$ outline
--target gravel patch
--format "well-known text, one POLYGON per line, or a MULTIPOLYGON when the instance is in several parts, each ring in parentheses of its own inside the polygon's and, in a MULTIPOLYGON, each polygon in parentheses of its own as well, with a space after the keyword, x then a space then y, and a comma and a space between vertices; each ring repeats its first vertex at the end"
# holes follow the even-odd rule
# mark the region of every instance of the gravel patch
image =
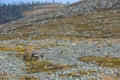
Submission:
POLYGON ((19 76, 25 73, 25 71, 22 71, 21 68, 25 68, 25 64, 24 66, 23 61, 15 57, 16 52, 9 51, 7 52, 2 52, 1 50, 0 54, 0 58, 1 56, 0 61, 0 73, 5 73, 9 76, 13 76, 14 75, 19 76))

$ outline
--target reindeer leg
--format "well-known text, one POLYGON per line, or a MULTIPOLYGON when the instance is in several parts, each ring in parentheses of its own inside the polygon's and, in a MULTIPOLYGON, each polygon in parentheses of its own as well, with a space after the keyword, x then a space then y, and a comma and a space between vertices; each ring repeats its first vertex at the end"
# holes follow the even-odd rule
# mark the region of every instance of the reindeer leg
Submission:
POLYGON ((23 59, 24 62, 27 58, 24 54, 23 59))
POLYGON ((31 54, 31 61, 33 57, 31 54))

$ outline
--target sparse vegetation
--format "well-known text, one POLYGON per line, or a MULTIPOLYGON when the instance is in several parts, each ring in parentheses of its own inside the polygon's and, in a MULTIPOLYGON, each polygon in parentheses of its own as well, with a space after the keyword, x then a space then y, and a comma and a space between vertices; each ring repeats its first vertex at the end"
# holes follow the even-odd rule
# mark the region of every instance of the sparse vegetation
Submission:
MULTIPOLYGON (((23 76, 19 76, 18 79, 21 80, 38 80, 38 78, 34 77, 23 76)), ((40 79, 39 78, 39 80, 40 80, 40 79)))
POLYGON ((90 62, 92 62, 101 66, 108 67, 119 67, 120 65, 120 58, 118 57, 106 57, 92 56, 83 56, 85 57, 80 57, 79 60, 87 63, 90 62))
POLYGON ((65 69, 69 69, 69 68, 77 67, 73 65, 54 64, 55 63, 49 62, 49 61, 44 61, 45 62, 27 61, 25 62, 28 65, 28 68, 26 69, 28 73, 38 73, 38 72, 45 72, 47 73, 50 74, 58 70, 65 70, 65 69), (28 64, 29 64, 29 65, 28 64))
MULTIPOLYGON (((22 76, 13 76, 5 75, 4 77, 2 74, 0 79, 4 80, 8 80, 12 78, 16 78, 20 80, 38 80, 38 78, 34 77, 22 76)), ((39 80, 40 80, 40 79, 39 78, 39 80)))
POLYGON ((80 70, 82 71, 68 73, 69 74, 60 74, 60 76, 64 76, 62 77, 66 76, 79 77, 83 75, 90 75, 96 72, 97 71, 87 70, 89 71, 84 71, 80 70))
MULTIPOLYGON (((56 19, 55 23, 54 21, 53 23, 54 19, 48 19, 46 24, 40 25, 31 25, 24 27, 24 24, 20 25, 20 26, 16 24, 16 28, 17 27, 14 31, 11 31, 13 35, 5 34, 0 34, 1 38, 0 39, 2 40, 6 40, 16 38, 20 38, 20 36, 23 39, 30 38, 35 40, 38 39, 45 39, 53 37, 56 38, 69 37, 67 38, 73 37, 80 38, 78 37, 85 38, 119 38, 119 24, 116 23, 119 22, 119 12, 118 10, 114 16, 114 11, 104 10, 105 11, 99 10, 92 12, 86 16, 80 16, 64 18, 60 19, 56 19), (29 34, 29 33, 33 31, 37 33, 29 34), (113 18, 115 22, 113 24, 112 22, 113 18), (19 32, 22 33, 22 37, 21 36, 19 33, 19 32), (105 15, 107 14, 106 13, 111 15, 109 16, 110 15, 105 15), (94 15, 97 14, 97 16, 94 15), (102 17, 99 17, 100 16, 102 17), (35 27, 32 27, 33 26, 35 27)), ((37 21, 35 24, 38 23, 37 21)))

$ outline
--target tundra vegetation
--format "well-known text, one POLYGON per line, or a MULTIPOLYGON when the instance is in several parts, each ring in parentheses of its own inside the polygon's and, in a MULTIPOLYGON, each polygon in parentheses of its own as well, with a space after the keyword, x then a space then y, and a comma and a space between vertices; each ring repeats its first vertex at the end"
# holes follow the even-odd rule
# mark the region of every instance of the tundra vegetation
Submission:
POLYGON ((68 5, 62 8, 47 12, 39 14, 40 15, 35 15, 18 20, 2 25, 0 25, 0 65, 2 65, 0 68, 0 76, 4 79, 11 78, 25 80, 29 79, 32 80, 37 80, 41 79, 42 80, 46 79, 53 80, 67 80, 65 79, 71 80, 75 79, 76 80, 82 79, 83 80, 98 80, 96 79, 105 80, 120 80, 120 54, 119 56, 120 48, 120 11, 120 0, 83 0, 78 2, 68 5), (31 53, 35 53, 39 55, 43 54, 43 58, 31 59, 31 53), (26 49, 29 49, 27 59, 24 62, 22 57, 24 54, 26 49), (8 73, 13 71, 15 74, 8 73), (8 67, 5 70, 3 66, 8 67), (20 71, 16 66, 20 67, 20 71), (18 69, 15 72, 14 69, 18 69))

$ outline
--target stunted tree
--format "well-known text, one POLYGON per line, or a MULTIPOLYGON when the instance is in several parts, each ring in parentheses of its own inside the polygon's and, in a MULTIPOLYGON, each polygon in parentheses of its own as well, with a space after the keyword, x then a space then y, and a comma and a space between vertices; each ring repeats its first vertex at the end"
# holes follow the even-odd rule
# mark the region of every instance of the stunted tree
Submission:
POLYGON ((53 0, 53 4, 56 2, 53 0))

